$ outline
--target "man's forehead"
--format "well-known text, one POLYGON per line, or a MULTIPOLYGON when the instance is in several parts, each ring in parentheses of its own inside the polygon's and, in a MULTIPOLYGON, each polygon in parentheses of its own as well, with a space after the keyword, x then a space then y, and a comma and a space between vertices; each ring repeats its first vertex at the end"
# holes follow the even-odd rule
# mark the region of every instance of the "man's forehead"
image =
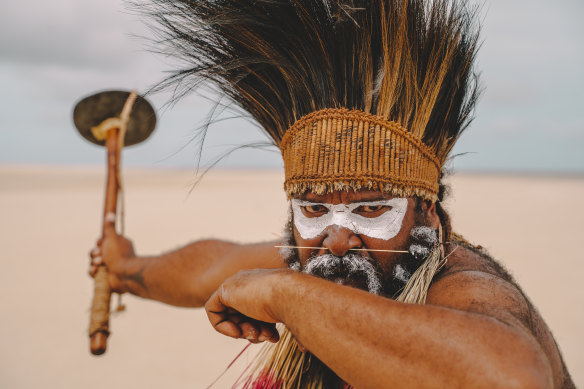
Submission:
POLYGON ((328 193, 319 195, 312 192, 307 192, 301 195, 295 196, 293 197, 297 199, 319 203, 337 204, 342 203, 349 204, 349 203, 369 201, 387 200, 399 197, 376 190, 363 189, 358 191, 348 190, 350 191, 335 191, 328 193))

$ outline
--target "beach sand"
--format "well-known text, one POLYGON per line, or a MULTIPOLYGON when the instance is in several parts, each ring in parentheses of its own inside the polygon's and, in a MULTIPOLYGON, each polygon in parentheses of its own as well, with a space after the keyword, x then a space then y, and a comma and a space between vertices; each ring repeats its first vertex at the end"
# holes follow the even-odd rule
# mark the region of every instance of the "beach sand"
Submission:
MULTIPOLYGON (((87 275, 88 253, 100 233, 104 175, 103 168, 24 167, 0 165, 0 308, 0 388, 206 388, 247 343, 222 337, 212 329, 203 310, 178 308, 125 295, 126 311, 113 317, 107 354, 99 357, 90 356, 86 331, 93 283, 87 275)), ((460 174, 451 178, 452 194, 447 204, 456 230, 473 242, 482 244, 511 271, 551 328, 577 386, 584 387, 584 257, 581 247, 584 237, 583 210, 580 205, 584 195, 584 179, 460 174)), ((153 255, 176 248, 194 240, 213 237, 243 242, 277 239, 286 220, 286 199, 281 189, 282 173, 273 171, 212 171, 190 192, 193 182, 192 171, 125 169, 126 233, 134 242, 138 255, 153 255)), ((217 384, 218 388, 229 387, 253 355, 255 347, 217 384)))

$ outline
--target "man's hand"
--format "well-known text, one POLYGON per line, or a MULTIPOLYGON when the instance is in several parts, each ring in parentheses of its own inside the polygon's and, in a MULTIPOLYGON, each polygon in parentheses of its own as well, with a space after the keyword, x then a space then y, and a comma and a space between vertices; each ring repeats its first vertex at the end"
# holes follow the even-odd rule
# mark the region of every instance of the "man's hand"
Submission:
POLYGON ((93 278, 97 272, 98 267, 102 265, 106 266, 108 270, 108 280, 112 290, 118 293, 122 293, 127 292, 124 287, 124 282, 122 282, 122 265, 123 261, 135 257, 134 247, 131 241, 116 233, 113 226, 107 226, 105 235, 97 241, 96 246, 90 252, 90 264, 89 273, 93 278))
POLYGON ((279 339, 279 333, 274 325, 280 321, 274 312, 274 291, 284 276, 291 271, 285 269, 271 270, 258 269, 249 271, 242 271, 227 279, 208 300, 205 307, 210 322, 217 331, 227 336, 235 338, 244 338, 254 343, 262 342, 267 340, 276 343, 279 339))

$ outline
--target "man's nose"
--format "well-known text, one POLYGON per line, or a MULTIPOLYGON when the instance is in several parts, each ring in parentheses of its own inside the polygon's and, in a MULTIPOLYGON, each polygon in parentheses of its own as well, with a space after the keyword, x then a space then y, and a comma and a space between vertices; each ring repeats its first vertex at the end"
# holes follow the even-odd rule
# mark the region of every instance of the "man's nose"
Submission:
POLYGON ((325 230, 325 237, 323 241, 323 246, 329 250, 334 256, 343 256, 349 252, 350 249, 362 247, 362 241, 354 232, 347 228, 336 225, 330 225, 325 230))

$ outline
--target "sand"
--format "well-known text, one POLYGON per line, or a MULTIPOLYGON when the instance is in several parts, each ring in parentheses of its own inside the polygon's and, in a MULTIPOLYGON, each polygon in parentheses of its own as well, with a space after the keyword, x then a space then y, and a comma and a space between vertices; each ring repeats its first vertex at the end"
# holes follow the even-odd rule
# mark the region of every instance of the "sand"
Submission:
MULTIPOLYGON (((128 311, 113 317, 108 352, 100 357, 90 356, 86 336, 88 306, 92 292, 92 282, 87 275, 88 253, 100 231, 104 173, 102 168, 29 167, 0 165, 0 308, 0 388, 206 388, 247 343, 222 337, 210 327, 202 310, 177 308, 129 296, 124 298, 128 311)), ((455 228, 470 240, 483 245, 507 266, 536 305, 554 333, 577 386, 584 387, 584 257, 581 248, 584 231, 583 217, 584 179, 460 174, 451 179, 453 194, 448 203, 455 228)), ((126 199, 126 234, 133 239, 138 254, 154 255, 198 239, 212 237, 244 242, 273 239, 279 236, 286 217, 286 202, 281 190, 282 174, 274 171, 213 171, 189 194, 193 179, 191 171, 126 169, 125 173, 126 199)), ((218 388, 228 387, 250 356, 246 354, 237 368, 217 384, 218 388)))

